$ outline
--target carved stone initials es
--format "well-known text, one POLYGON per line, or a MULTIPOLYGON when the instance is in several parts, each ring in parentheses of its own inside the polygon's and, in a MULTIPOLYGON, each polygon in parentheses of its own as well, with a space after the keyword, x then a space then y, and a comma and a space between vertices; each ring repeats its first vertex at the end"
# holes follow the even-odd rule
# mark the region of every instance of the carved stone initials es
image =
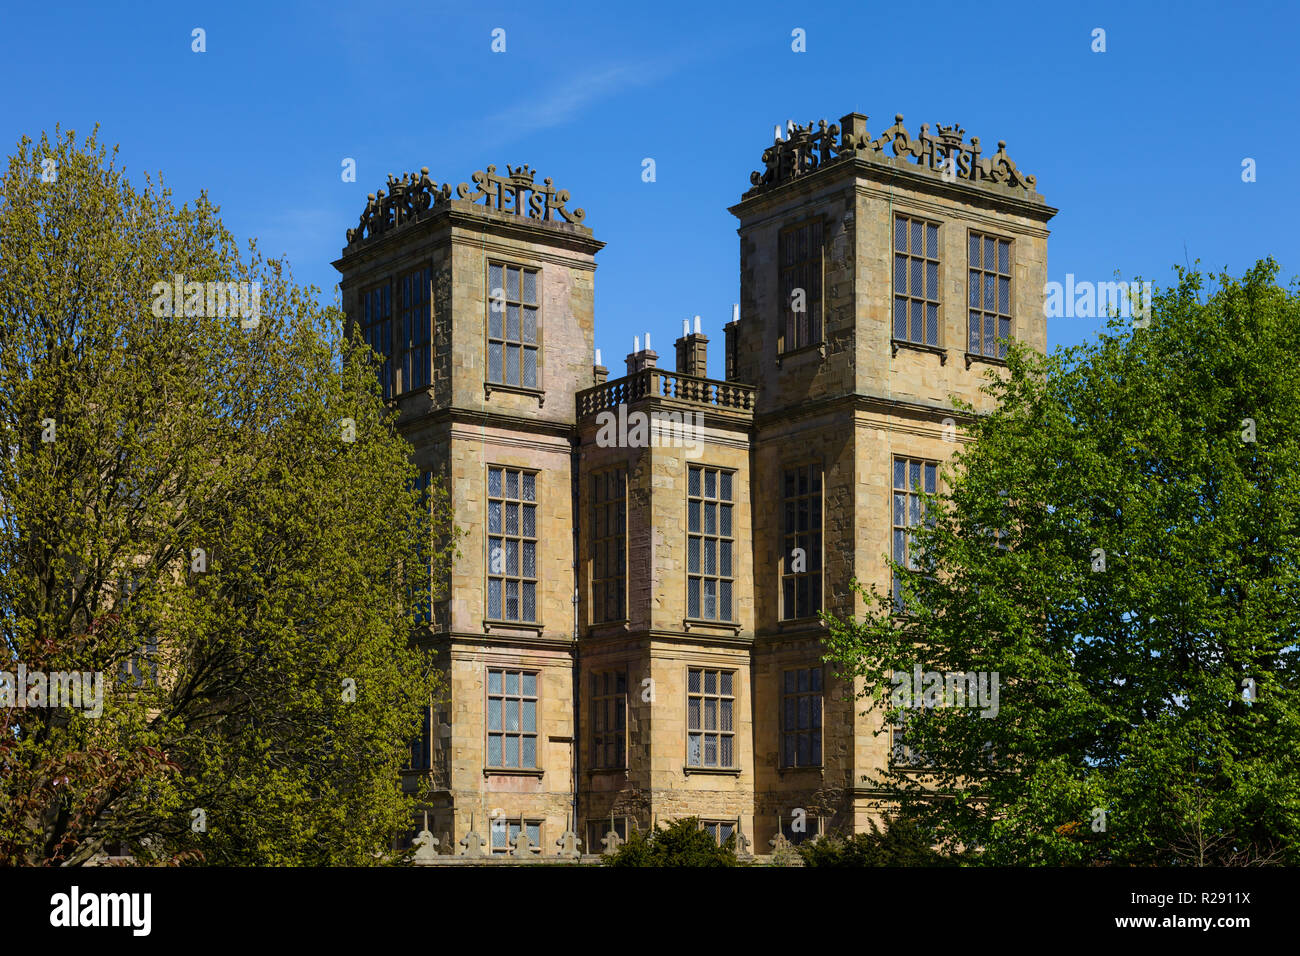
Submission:
MULTIPOLYGON (((472 174, 473 193, 469 184, 463 182, 455 189, 456 199, 479 202, 499 212, 512 212, 538 221, 580 223, 586 215, 583 209, 567 210, 564 205, 572 198, 567 190, 555 190, 552 179, 546 177, 541 185, 535 184, 535 171, 526 164, 516 167, 507 166, 506 176, 498 175, 494 164, 472 174)), ((383 234, 417 218, 432 208, 448 203, 452 197, 452 187, 448 184, 439 185, 429 177, 428 167, 422 167, 419 176, 406 172, 399 181, 390 174, 387 178, 388 193, 381 190, 368 196, 357 227, 346 232, 349 245, 383 234)))
POLYGON ((763 170, 750 173, 751 189, 743 195, 748 198, 813 172, 827 164, 855 156, 870 158, 875 155, 886 156, 885 149, 889 147, 894 157, 909 157, 919 165, 951 181, 963 180, 1004 185, 1030 193, 1035 191, 1035 177, 1022 174, 1005 153, 1006 141, 998 141, 998 151, 992 157, 981 159, 980 139, 973 136, 967 145, 962 127, 937 125, 937 136, 930 135, 929 124, 922 124, 919 137, 912 139, 903 125, 903 114, 896 114, 895 124, 873 140, 866 128, 867 116, 851 112, 837 124, 828 125, 823 118, 815 127, 811 121, 806 127, 790 124, 784 140, 777 131, 773 144, 762 153, 763 170))

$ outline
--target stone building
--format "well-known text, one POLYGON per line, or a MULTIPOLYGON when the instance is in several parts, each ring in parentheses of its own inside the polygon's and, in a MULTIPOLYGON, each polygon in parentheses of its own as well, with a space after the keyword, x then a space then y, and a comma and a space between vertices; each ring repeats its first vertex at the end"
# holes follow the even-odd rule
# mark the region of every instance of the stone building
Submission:
POLYGON ((648 334, 626 358, 626 374, 612 380, 594 355, 593 282, 600 243, 564 191, 526 167, 482 171, 455 188, 409 173, 372 196, 339 261, 344 309, 382 359, 379 373, 423 473, 446 480, 464 538, 441 601, 419 637, 436 650, 449 678, 449 699, 431 706, 408 780, 427 773, 434 787, 428 826, 448 853, 473 829, 498 853, 525 837, 538 853, 554 856, 561 834, 572 827, 588 852, 599 852, 604 835, 692 814, 722 840, 738 826, 759 853, 776 837, 863 829, 882 804, 862 779, 893 753, 878 712, 860 713, 822 661, 820 612, 844 616, 863 612, 851 578, 891 586, 886 554, 904 561, 918 487, 930 491, 961 433, 952 395, 983 405, 979 384, 1013 338, 1044 351, 1048 206, 999 145, 989 157, 956 126, 908 135, 901 118, 873 139, 864 115, 851 113, 835 124, 780 129, 737 205, 740 303, 724 328, 725 379, 707 378, 707 338, 696 319, 675 343, 675 371, 660 368, 648 334))

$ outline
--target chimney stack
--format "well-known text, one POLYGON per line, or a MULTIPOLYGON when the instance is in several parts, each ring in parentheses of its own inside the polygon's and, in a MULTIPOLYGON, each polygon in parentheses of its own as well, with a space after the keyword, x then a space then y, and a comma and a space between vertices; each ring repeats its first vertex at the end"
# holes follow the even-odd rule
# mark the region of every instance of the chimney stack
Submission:
POLYGON ((683 320, 683 335, 675 342, 676 354, 676 371, 680 374, 703 378, 707 378, 707 348, 708 338, 700 332, 700 316, 695 315, 693 332, 689 320, 683 320))
POLYGON ((647 331, 644 350, 642 349, 639 336, 634 337, 634 351, 626 357, 627 374, 631 375, 646 368, 656 366, 658 355, 651 349, 650 336, 647 331))
POLYGON ((737 348, 740 318, 739 304, 733 304, 732 320, 724 327, 725 339, 725 379, 729 381, 735 381, 736 371, 737 348))
POLYGON ((593 367, 593 372, 594 384, 602 384, 606 382, 608 378, 608 369, 602 363, 601 352, 598 347, 595 351, 595 361, 593 367))

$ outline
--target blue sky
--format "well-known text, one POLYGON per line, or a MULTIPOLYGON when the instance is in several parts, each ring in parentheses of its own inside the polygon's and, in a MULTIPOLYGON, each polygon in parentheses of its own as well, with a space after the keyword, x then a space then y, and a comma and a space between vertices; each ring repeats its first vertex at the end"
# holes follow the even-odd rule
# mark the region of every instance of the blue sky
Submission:
MULTIPOLYGON (((0 14, 0 139, 7 154, 21 135, 61 126, 83 132, 98 122, 130 173, 161 170, 179 199, 206 189, 237 236, 258 236, 263 253, 288 256, 298 280, 332 293, 345 231, 387 175, 428 166, 435 181, 459 183, 486 165, 529 164, 567 190, 606 249, 597 257, 597 344, 615 375, 635 335, 649 330, 665 365, 684 317, 699 313, 712 340, 711 373, 721 377, 722 327, 738 294, 738 239, 728 207, 738 201, 776 125, 864 112, 875 136, 901 111, 909 128, 957 121, 989 146, 1005 138, 1010 156, 1060 212, 1050 225, 1049 279, 1173 278, 1172 265, 1190 260, 1238 274, 1263 255, 1278 258, 1285 281, 1300 272, 1300 127, 1296 118, 1298 9, 1281 3, 1050 3, 1036 11, 1031 4, 854 2, 836 6, 755 1, 735 4, 605 3, 588 4, 258 3, 224 0, 218 3, 10 4, 0 14), (357 160, 357 183, 340 180, 345 156, 357 160), (190 51, 194 27, 206 30, 207 53, 190 51), (793 29, 806 30, 807 53, 791 51, 793 29), (506 30, 506 53, 490 51, 494 28, 506 30), (1106 53, 1092 53, 1092 30, 1106 30, 1106 53), (655 158, 657 181, 641 181, 645 157, 655 158), (1256 160, 1257 181, 1242 182, 1244 158, 1256 160)), ((1064 318, 1049 321, 1049 345, 1074 344, 1095 333, 1097 320, 1064 318)))

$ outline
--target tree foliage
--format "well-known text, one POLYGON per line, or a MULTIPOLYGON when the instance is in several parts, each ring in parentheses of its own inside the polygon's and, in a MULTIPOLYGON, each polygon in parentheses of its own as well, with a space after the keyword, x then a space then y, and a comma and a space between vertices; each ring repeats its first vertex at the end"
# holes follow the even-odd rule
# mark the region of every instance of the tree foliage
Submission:
POLYGON ((105 681, 102 715, 75 708, 0 706, 0 863, 80 863, 117 848, 141 860, 250 864, 375 862, 412 817, 396 781, 437 680, 411 641, 414 613, 431 599, 430 569, 445 561, 455 538, 443 495, 417 493, 406 446, 378 393, 368 350, 342 338, 339 310, 319 306, 315 288, 297 288, 285 263, 240 250, 205 195, 177 208, 162 185, 133 186, 92 134, 83 141, 58 133, 20 142, 0 185, 0 449, 0 608, 1 670, 99 672, 105 681), (261 283, 257 325, 206 312, 210 301, 159 316, 155 284, 186 281, 261 283))
POLYGON ((987 386, 998 407, 975 421, 938 494, 925 497, 927 522, 916 530, 914 568, 893 567, 904 579, 906 615, 895 611, 890 596, 860 588, 868 608, 862 620, 831 621, 830 657, 844 674, 856 677, 878 716, 906 717, 906 741, 919 763, 894 762, 877 782, 900 795, 931 796, 924 816, 942 844, 974 848, 988 864, 1182 864, 1300 863, 1300 724, 1296 664, 1300 543, 1300 298, 1276 283, 1277 265, 1268 259, 1237 278, 1180 270, 1177 284, 1155 295, 1149 327, 1133 328, 1114 318, 1097 340, 1044 357, 1013 346, 1005 374, 987 386), (922 670, 998 673, 1002 689, 995 718, 960 705, 902 709, 891 697, 891 674, 922 670))
POLYGON ((933 836, 925 828, 914 812, 899 812, 886 817, 884 830, 880 828, 874 819, 869 821, 870 831, 845 836, 831 835, 802 843, 797 849, 805 865, 811 867, 846 868, 861 867, 924 867, 957 865, 958 858, 946 856, 935 849, 933 836))
POLYGON ((605 865, 627 867, 725 867, 737 865, 734 834, 720 847, 712 835, 700 827, 698 818, 690 817, 674 821, 667 826, 658 826, 650 833, 636 830, 629 834, 628 840, 615 853, 603 859, 605 865))

